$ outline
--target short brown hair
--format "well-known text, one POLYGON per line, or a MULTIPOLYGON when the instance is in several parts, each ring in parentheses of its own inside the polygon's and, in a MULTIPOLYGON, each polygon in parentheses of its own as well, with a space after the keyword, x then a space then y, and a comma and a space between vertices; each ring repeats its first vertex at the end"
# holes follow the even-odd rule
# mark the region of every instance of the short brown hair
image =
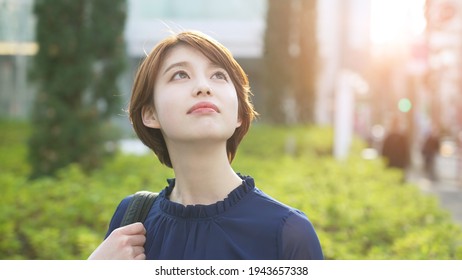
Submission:
POLYGON ((228 73, 236 89, 238 101, 238 114, 241 124, 227 141, 227 154, 230 163, 234 158, 239 144, 248 130, 253 119, 258 115, 253 106, 250 99, 251 93, 248 77, 227 48, 212 38, 198 31, 184 31, 170 36, 169 36, 158 43, 147 56, 141 64, 135 77, 129 108, 129 116, 135 131, 142 142, 154 152, 162 163, 169 167, 173 167, 171 161, 169 154, 162 132, 158 129, 148 127, 143 124, 142 115, 143 106, 153 106, 154 102, 153 97, 157 74, 167 54, 173 47, 181 44, 189 46, 201 52, 212 62, 224 68, 228 73))

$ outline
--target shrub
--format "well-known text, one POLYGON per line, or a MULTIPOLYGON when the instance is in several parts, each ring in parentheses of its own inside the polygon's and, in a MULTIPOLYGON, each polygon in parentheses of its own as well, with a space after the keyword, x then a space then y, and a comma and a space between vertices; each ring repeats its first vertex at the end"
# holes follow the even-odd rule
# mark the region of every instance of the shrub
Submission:
MULTIPOLYGON (((304 211, 315 226, 327 259, 462 259, 462 230, 438 204, 434 197, 425 195, 414 185, 401 182, 402 175, 399 171, 386 169, 381 159, 365 160, 358 156, 362 147, 361 141, 356 140, 350 158, 343 162, 335 161, 330 155, 332 148, 332 132, 327 128, 303 127, 283 128, 258 125, 254 127, 245 139, 233 164, 236 171, 253 176, 259 188, 282 202, 304 211), (287 148, 287 143, 293 146, 287 148)), ((11 150, 11 158, 0 161, 2 167, 0 206, 0 259, 85 259, 97 247, 104 237, 111 217, 121 199, 127 195, 142 189, 158 191, 167 186, 165 179, 173 176, 172 170, 162 166, 154 155, 138 156, 119 154, 100 169, 87 174, 77 165, 72 165, 60 170, 54 178, 49 177, 33 180, 27 180, 29 168, 24 160, 25 156, 24 139, 27 135, 27 127, 9 124, 8 136, 1 140, 0 151, 11 150), (17 156, 12 151, 18 151, 17 156)), ((0 127, 5 128, 5 124, 0 122, 0 127)))
POLYGON ((19 121, 8 120, 0 121, 0 132, 1 130, 0 139, 0 170, 4 173, 17 174, 15 175, 22 176, 30 172, 30 167, 27 163, 26 159, 27 155, 27 139, 30 133, 30 129, 27 123, 19 121))

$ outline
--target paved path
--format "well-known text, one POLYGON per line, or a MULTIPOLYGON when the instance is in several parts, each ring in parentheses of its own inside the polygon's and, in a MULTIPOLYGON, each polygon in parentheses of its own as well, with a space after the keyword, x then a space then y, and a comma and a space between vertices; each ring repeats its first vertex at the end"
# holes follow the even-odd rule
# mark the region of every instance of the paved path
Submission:
POLYGON ((426 193, 437 196, 439 200, 442 208, 447 209, 451 213, 453 217, 456 222, 462 225, 462 180, 457 181, 453 179, 441 179, 437 181, 431 181, 427 179, 418 171, 413 171, 408 174, 408 179, 412 182, 417 184, 425 194, 426 193))

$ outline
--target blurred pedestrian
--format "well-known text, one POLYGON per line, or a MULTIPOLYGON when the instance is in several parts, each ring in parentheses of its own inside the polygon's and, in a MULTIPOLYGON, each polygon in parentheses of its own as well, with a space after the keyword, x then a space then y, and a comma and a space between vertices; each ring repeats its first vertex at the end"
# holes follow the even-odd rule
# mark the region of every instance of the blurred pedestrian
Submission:
POLYGON ((382 155, 385 159, 388 167, 393 168, 399 168, 405 172, 409 165, 410 161, 410 150, 409 145, 408 138, 405 134, 401 128, 400 121, 398 117, 394 117, 392 120, 382 146, 382 155))
POLYGON ((424 170, 428 179, 433 180, 437 180, 435 169, 435 160, 436 156, 439 152, 440 146, 440 138, 438 130, 434 126, 425 139, 423 143, 421 152, 424 160, 424 170))

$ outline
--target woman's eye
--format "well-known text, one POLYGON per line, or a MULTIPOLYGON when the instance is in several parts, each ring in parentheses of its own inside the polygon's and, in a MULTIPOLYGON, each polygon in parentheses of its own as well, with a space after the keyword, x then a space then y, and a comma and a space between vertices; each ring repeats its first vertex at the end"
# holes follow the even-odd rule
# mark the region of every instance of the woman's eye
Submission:
POLYGON ((173 75, 172 80, 177 80, 190 78, 189 77, 187 73, 183 71, 178 71, 180 72, 177 72, 173 75))
POLYGON ((226 80, 224 81, 228 81, 228 77, 227 76, 224 72, 219 71, 215 73, 214 73, 212 77, 212 78, 226 80))

